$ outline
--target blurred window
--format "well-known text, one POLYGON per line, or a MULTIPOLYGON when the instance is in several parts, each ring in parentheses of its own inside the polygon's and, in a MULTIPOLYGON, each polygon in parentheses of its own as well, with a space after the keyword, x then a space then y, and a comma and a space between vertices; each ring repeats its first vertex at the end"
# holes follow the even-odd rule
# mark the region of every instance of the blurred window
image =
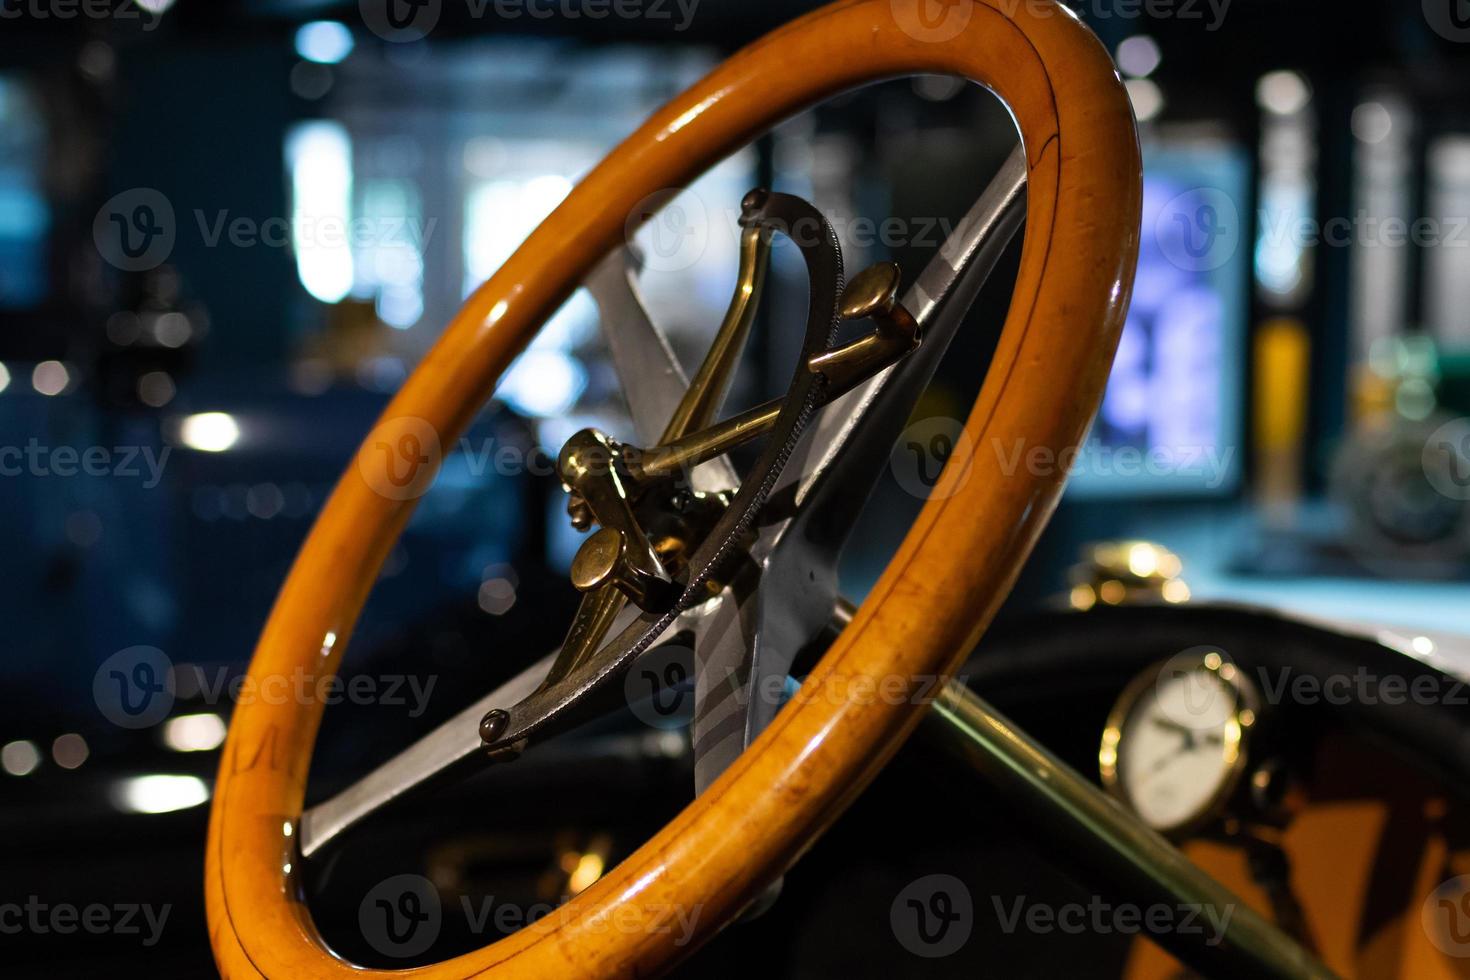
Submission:
POLYGON ((0 308, 29 308, 40 304, 48 292, 47 245, 52 216, 41 184, 46 148, 46 132, 40 109, 29 87, 13 76, 0 75, 0 308))

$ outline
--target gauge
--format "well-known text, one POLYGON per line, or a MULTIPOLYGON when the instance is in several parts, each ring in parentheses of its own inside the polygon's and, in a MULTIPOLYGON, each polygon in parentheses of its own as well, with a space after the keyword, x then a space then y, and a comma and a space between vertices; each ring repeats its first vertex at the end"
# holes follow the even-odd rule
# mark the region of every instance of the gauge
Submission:
POLYGON ((1126 688, 1109 717, 1098 756, 1104 786, 1151 827, 1166 834, 1184 835, 1217 817, 1240 780, 1246 761, 1249 735, 1256 722, 1259 699, 1250 680, 1217 650, 1205 649, 1183 653, 1148 669, 1126 688))

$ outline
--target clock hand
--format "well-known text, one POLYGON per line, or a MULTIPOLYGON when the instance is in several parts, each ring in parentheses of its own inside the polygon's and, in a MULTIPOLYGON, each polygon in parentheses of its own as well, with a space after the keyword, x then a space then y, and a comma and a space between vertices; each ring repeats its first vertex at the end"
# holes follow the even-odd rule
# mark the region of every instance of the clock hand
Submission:
POLYGON ((1183 751, 1192 751, 1195 744, 1195 730, 1172 720, 1159 715, 1152 715, 1149 720, 1157 727, 1180 734, 1183 739, 1183 751))

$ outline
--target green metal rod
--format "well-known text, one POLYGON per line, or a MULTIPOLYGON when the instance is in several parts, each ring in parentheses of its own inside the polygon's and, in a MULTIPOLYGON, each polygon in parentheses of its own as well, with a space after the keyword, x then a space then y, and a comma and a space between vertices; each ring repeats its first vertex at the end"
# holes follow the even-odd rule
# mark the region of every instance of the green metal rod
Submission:
POLYGON ((1144 908, 1159 904, 1218 910, 1216 922, 1229 910, 1219 943, 1210 945, 1199 935, 1171 931, 1148 935, 1182 960, 1210 976, 1239 976, 1293 978, 1327 978, 1335 976, 1292 938, 1249 908, 1245 903, 1099 789, 1024 734, 968 688, 952 681, 943 691, 926 721, 926 730, 1000 789, 1007 799, 1033 819, 1114 899, 1144 908))

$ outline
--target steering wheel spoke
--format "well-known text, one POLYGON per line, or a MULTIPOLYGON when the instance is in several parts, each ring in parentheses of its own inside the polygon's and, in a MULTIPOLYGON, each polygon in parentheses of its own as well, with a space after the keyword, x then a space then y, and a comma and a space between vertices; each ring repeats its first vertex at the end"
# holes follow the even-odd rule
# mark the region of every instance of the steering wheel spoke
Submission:
POLYGON ((1024 156, 1018 146, 906 294, 899 309, 913 311, 923 343, 902 362, 878 372, 831 401, 814 420, 780 478, 751 556, 760 582, 726 594, 707 650, 696 649, 694 736, 696 784, 701 793, 769 723, 780 706, 781 683, 795 656, 829 626, 835 609, 843 607, 837 587, 837 563, 846 536, 882 470, 883 463, 979 289, 1022 222, 1026 175, 1024 156))
POLYGON ((304 858, 311 859, 339 837, 387 805, 452 777, 472 773, 485 765, 481 741, 476 732, 480 719, 496 705, 519 701, 541 685, 557 654, 543 657, 344 790, 304 811, 299 821, 299 851, 304 858))

